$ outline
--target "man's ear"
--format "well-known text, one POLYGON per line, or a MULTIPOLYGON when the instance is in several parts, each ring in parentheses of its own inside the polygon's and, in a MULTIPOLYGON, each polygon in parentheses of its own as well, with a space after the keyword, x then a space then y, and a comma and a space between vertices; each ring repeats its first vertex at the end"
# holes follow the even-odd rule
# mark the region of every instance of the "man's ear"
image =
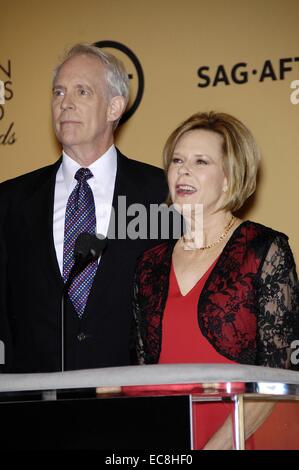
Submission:
POLYGON ((126 105, 125 98, 122 96, 114 96, 110 101, 107 112, 107 118, 108 122, 111 122, 118 121, 122 115, 125 109, 126 105))

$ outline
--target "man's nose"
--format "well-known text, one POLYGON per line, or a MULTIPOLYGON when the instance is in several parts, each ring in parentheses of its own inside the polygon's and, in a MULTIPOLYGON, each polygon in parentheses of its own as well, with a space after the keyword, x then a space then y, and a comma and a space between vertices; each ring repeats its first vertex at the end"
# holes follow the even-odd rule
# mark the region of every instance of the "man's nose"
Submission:
POLYGON ((69 94, 65 94, 61 102, 61 108, 62 110, 73 109, 75 108, 74 100, 73 100, 71 95, 69 94))

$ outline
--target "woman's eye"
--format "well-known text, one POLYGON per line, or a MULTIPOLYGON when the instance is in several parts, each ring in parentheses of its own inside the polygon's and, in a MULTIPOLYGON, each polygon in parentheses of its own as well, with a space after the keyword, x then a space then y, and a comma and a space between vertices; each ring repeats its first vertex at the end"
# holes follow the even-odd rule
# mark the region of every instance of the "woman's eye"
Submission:
POLYGON ((176 157, 175 156, 172 160, 172 163, 180 163, 181 161, 182 160, 176 157))
POLYGON ((207 161, 203 159, 197 159, 196 162, 198 165, 207 165, 207 161))

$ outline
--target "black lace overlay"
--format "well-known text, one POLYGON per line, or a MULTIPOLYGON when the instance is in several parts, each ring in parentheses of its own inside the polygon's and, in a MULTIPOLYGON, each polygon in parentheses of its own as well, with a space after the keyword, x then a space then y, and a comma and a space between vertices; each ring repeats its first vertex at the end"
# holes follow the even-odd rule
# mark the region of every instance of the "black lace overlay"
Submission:
POLYGON ((162 318, 167 298, 168 293, 172 251, 175 243, 164 243, 146 251, 137 262, 137 268, 135 273, 133 311, 136 326, 135 333, 136 337, 135 346, 137 354, 137 359, 139 364, 154 363, 158 362, 161 347, 162 327, 162 318))
MULTIPOLYGON (((205 284, 198 302, 198 322, 202 333, 218 352, 228 358, 239 363, 284 368, 291 368, 291 344, 298 334, 299 305, 298 284, 295 263, 286 236, 262 225, 248 221, 242 223, 235 231, 226 245, 215 266, 205 284)), ((135 275, 134 292, 135 343, 139 363, 157 363, 160 355, 162 334, 162 320, 168 293, 170 268, 174 242, 162 244, 147 251, 139 259, 135 275)))
POLYGON ((293 256, 286 238, 277 236, 273 241, 262 265, 258 279, 257 292, 258 303, 259 307, 258 314, 258 325, 257 364, 275 367, 289 368, 292 350, 290 346, 293 340, 298 338, 298 281, 293 256))

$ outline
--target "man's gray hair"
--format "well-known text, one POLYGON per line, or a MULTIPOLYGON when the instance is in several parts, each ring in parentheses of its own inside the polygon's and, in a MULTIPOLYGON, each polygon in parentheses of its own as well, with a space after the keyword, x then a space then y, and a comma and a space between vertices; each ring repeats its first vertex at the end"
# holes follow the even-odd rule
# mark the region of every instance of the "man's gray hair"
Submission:
POLYGON ((129 97, 129 80, 128 75, 122 62, 113 55, 95 46, 86 44, 78 43, 69 49, 60 63, 55 69, 54 72, 53 82, 54 82, 61 68, 66 61, 72 57, 78 55, 89 55, 98 58, 104 66, 106 71, 106 78, 108 86, 108 91, 111 98, 115 96, 123 96, 127 105, 129 97))

